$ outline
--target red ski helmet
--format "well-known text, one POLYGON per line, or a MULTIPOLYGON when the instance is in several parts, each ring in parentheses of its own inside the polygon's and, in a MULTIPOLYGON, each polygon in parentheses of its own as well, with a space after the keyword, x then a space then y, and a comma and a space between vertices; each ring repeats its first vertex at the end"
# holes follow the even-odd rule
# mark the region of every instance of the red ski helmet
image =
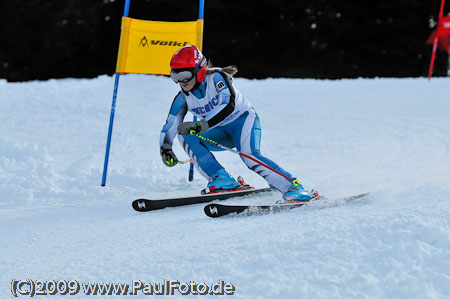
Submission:
POLYGON ((185 83, 192 79, 195 75, 198 83, 204 80, 206 74, 207 66, 206 59, 201 52, 197 47, 192 45, 188 45, 177 50, 173 55, 170 62, 171 72, 171 77, 175 83, 181 82, 185 83))

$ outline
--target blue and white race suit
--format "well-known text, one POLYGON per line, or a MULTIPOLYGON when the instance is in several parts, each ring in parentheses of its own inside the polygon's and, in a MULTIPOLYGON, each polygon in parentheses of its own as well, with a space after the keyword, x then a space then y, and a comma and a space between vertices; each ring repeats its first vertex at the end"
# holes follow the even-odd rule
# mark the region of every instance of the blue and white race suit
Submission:
MULTIPOLYGON (((190 92, 180 91, 173 101, 166 123, 161 131, 160 140, 160 147, 164 144, 172 145, 177 132, 177 127, 183 120, 188 111, 208 122, 209 130, 201 135, 227 147, 236 149, 240 152, 260 161, 288 177, 292 178, 291 174, 286 171, 269 159, 263 156, 260 151, 261 129, 259 118, 251 104, 232 84, 232 77, 222 72, 216 72, 211 74, 207 74, 203 82, 190 92)), ((184 149, 196 166, 197 171, 209 181, 215 173, 223 168, 217 161, 211 152, 222 150, 206 142, 193 135, 183 136, 179 134, 178 138, 184 149)), ((263 166, 247 158, 240 157, 249 168, 264 178, 270 186, 284 193, 291 187, 291 182, 263 166)))

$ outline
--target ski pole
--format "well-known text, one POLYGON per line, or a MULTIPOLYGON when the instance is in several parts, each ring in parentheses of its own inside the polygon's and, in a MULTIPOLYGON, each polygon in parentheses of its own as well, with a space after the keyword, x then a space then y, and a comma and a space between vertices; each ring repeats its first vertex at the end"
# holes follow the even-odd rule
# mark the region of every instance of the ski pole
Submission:
POLYGON ((215 141, 200 135, 195 132, 196 131, 191 129, 190 134, 195 136, 200 139, 209 143, 223 150, 226 150, 237 154, 241 156, 249 159, 270 170, 283 177, 294 184, 294 186, 296 186, 300 185, 300 183, 298 179, 293 179, 283 174, 269 166, 258 160, 250 156, 238 151, 224 146, 220 144, 215 141))

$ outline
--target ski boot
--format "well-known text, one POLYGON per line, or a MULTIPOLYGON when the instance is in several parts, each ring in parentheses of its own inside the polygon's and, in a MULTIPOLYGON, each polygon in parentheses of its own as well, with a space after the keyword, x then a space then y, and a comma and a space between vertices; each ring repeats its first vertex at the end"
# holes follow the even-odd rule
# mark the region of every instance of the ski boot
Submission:
POLYGON ((223 169, 221 169, 212 176, 212 180, 208 183, 207 188, 201 191, 203 192, 200 193, 205 194, 214 193, 222 191, 231 191, 241 186, 241 184, 239 183, 233 178, 223 169))
POLYGON ((304 189, 302 185, 297 182, 297 184, 292 183, 291 187, 288 191, 283 194, 281 203, 286 204, 300 202, 307 202, 319 196, 318 192, 314 190, 310 192, 304 189))

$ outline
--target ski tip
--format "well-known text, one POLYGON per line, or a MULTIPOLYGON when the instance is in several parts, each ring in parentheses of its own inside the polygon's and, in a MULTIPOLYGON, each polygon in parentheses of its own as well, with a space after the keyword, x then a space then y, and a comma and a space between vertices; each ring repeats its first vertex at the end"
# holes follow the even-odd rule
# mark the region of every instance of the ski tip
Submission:
POLYGON ((209 204, 204 207, 204 211, 207 216, 214 218, 220 217, 219 213, 218 206, 217 204, 209 204))
POLYGON ((133 209, 139 212, 144 212, 149 210, 149 204, 145 201, 147 200, 141 199, 137 199, 133 201, 132 204, 133 209))

